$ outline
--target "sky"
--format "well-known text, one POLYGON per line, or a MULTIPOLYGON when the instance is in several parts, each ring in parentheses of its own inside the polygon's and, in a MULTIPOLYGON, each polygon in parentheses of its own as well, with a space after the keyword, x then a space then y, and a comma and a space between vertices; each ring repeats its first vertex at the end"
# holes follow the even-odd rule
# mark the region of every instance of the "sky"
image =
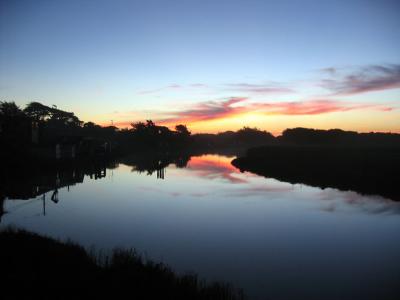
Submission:
POLYGON ((95 0, 44 1, 0 0, 0 101, 14 101, 22 108, 31 101, 36 101, 75 113, 82 121, 92 121, 105 126, 112 124, 125 129, 132 122, 152 119, 157 123, 172 127, 176 124, 186 124, 192 132, 216 132, 239 129, 244 126, 256 127, 277 134, 287 128, 300 127, 328 129, 335 128, 365 132, 373 131, 400 132, 400 1, 346 0, 268 1, 238 0, 116 1, 95 0))

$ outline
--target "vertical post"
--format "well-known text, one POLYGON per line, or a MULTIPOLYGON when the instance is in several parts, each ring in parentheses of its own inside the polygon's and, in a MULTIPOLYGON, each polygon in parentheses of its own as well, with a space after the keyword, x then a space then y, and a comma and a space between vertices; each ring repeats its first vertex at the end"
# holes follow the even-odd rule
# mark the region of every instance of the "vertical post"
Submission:
POLYGON ((46 213, 45 200, 45 195, 44 193, 42 197, 43 205, 43 214, 45 217, 46 213))

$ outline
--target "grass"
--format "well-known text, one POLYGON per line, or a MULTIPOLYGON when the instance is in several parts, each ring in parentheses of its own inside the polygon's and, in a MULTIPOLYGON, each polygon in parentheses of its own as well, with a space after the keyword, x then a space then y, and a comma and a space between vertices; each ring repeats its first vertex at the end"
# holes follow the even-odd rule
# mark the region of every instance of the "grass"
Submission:
POLYGON ((64 242, 18 229, 8 228, 0 232, 0 268, 2 286, 1 293, 3 299, 93 299, 97 298, 126 299, 244 299, 243 292, 226 283, 217 282, 209 283, 198 278, 196 274, 179 275, 174 272, 165 264, 143 259, 134 249, 115 249, 110 256, 105 256, 93 250, 89 253, 81 246, 69 241, 64 242))

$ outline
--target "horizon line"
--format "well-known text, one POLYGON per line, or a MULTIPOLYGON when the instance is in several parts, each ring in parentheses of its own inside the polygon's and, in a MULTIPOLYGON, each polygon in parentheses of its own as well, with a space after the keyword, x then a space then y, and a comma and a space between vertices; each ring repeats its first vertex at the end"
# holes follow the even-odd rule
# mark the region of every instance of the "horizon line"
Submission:
MULTIPOLYGON (((309 127, 295 126, 297 127, 288 127, 281 131, 269 131, 269 130, 256 127, 247 126, 245 125, 240 128, 236 130, 229 129, 224 131, 206 132, 193 132, 188 125, 184 124, 177 124, 170 126, 163 125, 159 125, 155 122, 154 122, 156 126, 161 126, 166 127, 172 131, 176 125, 185 125, 193 135, 198 134, 219 134, 229 132, 236 132, 241 129, 246 128, 256 129, 260 131, 264 131, 269 133, 275 137, 281 136, 284 131, 288 129, 299 129, 320 130, 324 131, 339 130, 346 132, 354 132, 358 134, 400 134, 400 130, 390 131, 379 130, 365 131, 352 130, 340 128, 339 127, 326 129, 321 128, 309 127)), ((107 125, 103 123, 98 124, 94 123, 104 128, 109 127, 114 127, 119 130, 130 129, 129 126, 123 127, 112 124, 107 125)), ((144 122, 142 121, 135 121, 138 122, 144 122)), ((131 124, 136 122, 130 122, 131 124)))

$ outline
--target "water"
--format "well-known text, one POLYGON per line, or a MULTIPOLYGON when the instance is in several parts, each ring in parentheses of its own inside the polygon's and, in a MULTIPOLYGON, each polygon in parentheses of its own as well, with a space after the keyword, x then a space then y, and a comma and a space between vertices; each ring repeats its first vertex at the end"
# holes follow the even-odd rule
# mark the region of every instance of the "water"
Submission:
POLYGON ((85 175, 83 182, 69 187, 60 188, 57 195, 51 201, 52 191, 46 192, 44 201, 42 195, 26 200, 5 200, 1 226, 13 225, 61 239, 69 238, 85 246, 108 250, 114 247, 133 247, 150 258, 163 261, 179 272, 194 271, 204 278, 211 280, 226 280, 242 288, 250 298, 259 299, 388 299, 399 291, 396 286, 400 278, 400 203, 377 196, 363 196, 351 191, 345 192, 332 189, 321 189, 298 184, 294 185, 247 173, 241 173, 229 163, 234 157, 204 155, 191 158, 185 169, 170 165, 162 172, 149 174, 136 172, 135 167, 122 164, 113 169, 107 169, 103 178, 91 179, 85 175))

